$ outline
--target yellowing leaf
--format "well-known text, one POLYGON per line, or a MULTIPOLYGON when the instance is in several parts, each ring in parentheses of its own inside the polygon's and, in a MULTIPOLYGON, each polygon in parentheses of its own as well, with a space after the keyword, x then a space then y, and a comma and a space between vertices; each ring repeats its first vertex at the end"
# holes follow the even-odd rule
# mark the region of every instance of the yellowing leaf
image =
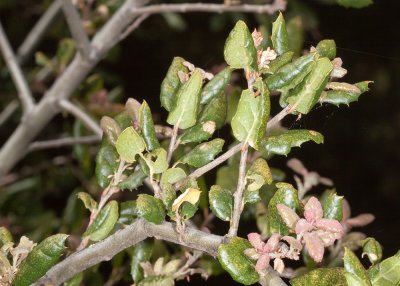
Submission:
POLYGON ((176 199, 175 200, 172 205, 172 209, 175 213, 184 202, 188 202, 193 205, 195 205, 199 200, 201 192, 200 190, 193 188, 189 188, 176 199))

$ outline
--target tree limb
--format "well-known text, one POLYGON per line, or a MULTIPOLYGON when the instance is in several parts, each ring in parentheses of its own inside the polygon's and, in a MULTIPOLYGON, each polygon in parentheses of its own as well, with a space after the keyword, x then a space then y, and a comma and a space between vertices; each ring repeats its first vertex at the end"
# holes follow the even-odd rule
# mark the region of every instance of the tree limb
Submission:
POLYGON ((0 22, 0 48, 2 52, 5 61, 8 67, 11 76, 16 86, 18 93, 19 98, 21 102, 24 114, 28 114, 34 106, 33 96, 32 95, 26 80, 18 64, 13 51, 8 40, 3 28, 2 24, 0 22))
POLYGON ((7 105, 2 111, 0 114, 0 127, 8 120, 13 113, 17 110, 19 105, 17 100, 15 99, 8 103, 7 105))
POLYGON ((93 131, 96 135, 101 136, 103 132, 101 128, 97 122, 84 111, 82 109, 75 105, 71 102, 69 100, 63 99, 64 100, 60 100, 59 104, 61 108, 74 116, 82 122, 87 128, 93 131))
POLYGON ((83 57, 84 58, 89 58, 90 54, 91 47, 90 46, 90 42, 86 33, 82 25, 82 22, 78 13, 78 12, 72 2, 72 0, 61 0, 62 4, 63 11, 71 33, 76 42, 77 48, 83 57))
POLYGON ((101 141, 101 136, 95 135, 91 135, 93 136, 76 137, 72 137, 62 138, 51 140, 41 141, 37 141, 30 144, 28 148, 28 152, 36 151, 45 149, 58 148, 80 144, 90 144, 97 143, 101 141))
POLYGON ((24 64, 32 54, 34 50, 37 46, 47 30, 51 25, 58 15, 61 9, 61 2, 58 0, 54 0, 50 7, 46 11, 36 24, 34 26, 20 46, 17 51, 17 60, 20 65, 24 64))

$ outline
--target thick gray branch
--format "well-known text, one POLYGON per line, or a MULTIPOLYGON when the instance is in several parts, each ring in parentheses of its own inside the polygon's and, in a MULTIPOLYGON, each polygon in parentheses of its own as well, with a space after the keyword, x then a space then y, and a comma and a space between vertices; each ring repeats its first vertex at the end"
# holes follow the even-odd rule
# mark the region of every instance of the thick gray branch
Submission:
POLYGON ((63 11, 71 33, 76 42, 78 50, 84 58, 88 58, 90 53, 90 49, 91 49, 89 40, 87 35, 83 27, 82 22, 78 13, 78 12, 72 2, 72 0, 60 0, 62 4, 63 11))
POLYGON ((0 22, 0 48, 2 52, 5 61, 8 67, 11 76, 16 86, 17 92, 18 90, 18 95, 22 105, 25 114, 29 112, 33 108, 34 104, 33 97, 30 90, 26 80, 21 69, 18 64, 13 51, 8 40, 3 28, 2 24, 0 22))
POLYGON ((33 52, 46 32, 53 22, 57 17, 61 9, 61 2, 58 0, 54 0, 50 7, 46 11, 36 24, 34 26, 25 39, 17 51, 17 57, 18 63, 22 65, 26 62, 33 52))

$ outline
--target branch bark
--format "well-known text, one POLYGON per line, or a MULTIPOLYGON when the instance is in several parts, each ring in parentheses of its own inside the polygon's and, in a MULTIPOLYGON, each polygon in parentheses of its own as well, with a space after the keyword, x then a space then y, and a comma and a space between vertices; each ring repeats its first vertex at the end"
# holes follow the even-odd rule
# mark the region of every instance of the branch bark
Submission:
POLYGON ((101 136, 95 135, 91 135, 93 136, 75 137, 71 137, 55 139, 54 140, 38 141, 34 142, 29 145, 28 152, 32 152, 33 151, 46 149, 59 148, 67 146, 71 146, 79 144, 92 144, 97 143, 101 141, 101 136))
POLYGON ((63 11, 71 33, 76 42, 78 50, 84 58, 88 58, 90 55, 90 43, 87 35, 83 27, 82 22, 78 13, 78 12, 72 2, 72 0, 61 0, 62 4, 63 11))
POLYGON ((18 64, 15 56, 10 44, 4 31, 0 21, 0 48, 2 52, 5 61, 7 65, 15 85, 18 92, 18 96, 21 102, 24 114, 26 115, 34 106, 34 100, 26 80, 21 69, 18 64))

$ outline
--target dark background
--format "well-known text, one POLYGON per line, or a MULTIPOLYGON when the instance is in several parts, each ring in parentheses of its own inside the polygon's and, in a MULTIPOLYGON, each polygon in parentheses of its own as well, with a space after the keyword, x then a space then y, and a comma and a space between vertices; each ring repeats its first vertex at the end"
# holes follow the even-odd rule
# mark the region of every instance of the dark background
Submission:
MULTIPOLYGON (((376 216, 376 222, 365 228, 365 232, 382 243, 385 256, 392 255, 400 248, 400 150, 400 18, 398 14, 400 2, 392 0, 375 0, 375 4, 362 10, 348 9, 337 6, 323 5, 316 1, 304 1, 317 15, 319 27, 307 33, 304 44, 305 49, 324 38, 334 38, 338 47, 338 55, 344 60, 344 67, 350 71, 344 80, 350 83, 365 80, 371 80, 375 82, 370 92, 360 97, 359 102, 351 104, 350 108, 345 107, 337 108, 329 106, 316 107, 310 114, 297 121, 293 118, 284 119, 285 125, 290 128, 308 128, 316 130, 325 135, 324 145, 307 144, 291 153, 289 157, 297 157, 303 160, 306 166, 333 180, 339 194, 345 196, 351 204, 354 214, 369 212, 376 216)), ((153 110, 157 112, 161 117, 165 116, 159 105, 159 87, 172 58, 178 55, 204 68, 210 68, 223 62, 222 50, 225 39, 234 23, 230 18, 224 20, 225 25, 217 25, 214 14, 183 14, 186 28, 180 31, 172 30, 166 26, 164 19, 160 16, 153 16, 144 22, 141 27, 124 42, 119 49, 120 60, 103 62, 98 69, 106 69, 119 77, 118 82, 126 89, 126 96, 147 100, 153 110)), ((14 47, 18 46, 38 15, 31 11, 27 12, 25 7, 34 7, 34 1, 19 1, 10 9, 0 10, 0 17, 14 47)), ((52 51, 57 43, 49 37, 39 48, 44 51, 52 51)), ((274 158, 271 165, 285 169, 286 158, 274 158)), ((246 15, 246 21, 250 28, 257 26, 254 16, 246 15)), ((57 127, 57 118, 49 129, 55 131, 57 127)), ((0 133, 2 143, 7 138, 8 133, 0 133)), ((33 159, 29 157, 20 164, 23 164, 33 159)), ((278 112, 277 102, 272 112, 278 112)), ((62 206, 61 201, 54 204, 62 206)), ((219 280, 215 277, 210 282, 219 280)))

